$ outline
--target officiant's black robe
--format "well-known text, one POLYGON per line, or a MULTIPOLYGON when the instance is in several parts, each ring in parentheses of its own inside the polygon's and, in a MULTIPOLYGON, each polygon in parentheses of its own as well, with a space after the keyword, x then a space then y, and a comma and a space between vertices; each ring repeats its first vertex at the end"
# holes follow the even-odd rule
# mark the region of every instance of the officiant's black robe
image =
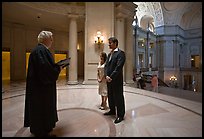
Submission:
POLYGON ((58 78, 60 71, 60 67, 54 63, 54 60, 52 55, 48 49, 43 45, 42 44, 38 44, 31 53, 29 59, 28 69, 26 81, 25 107, 24 116, 24 127, 30 127, 30 129, 31 133, 39 135, 45 134, 49 132, 54 128, 57 121, 58 121, 56 95, 56 81, 58 78))

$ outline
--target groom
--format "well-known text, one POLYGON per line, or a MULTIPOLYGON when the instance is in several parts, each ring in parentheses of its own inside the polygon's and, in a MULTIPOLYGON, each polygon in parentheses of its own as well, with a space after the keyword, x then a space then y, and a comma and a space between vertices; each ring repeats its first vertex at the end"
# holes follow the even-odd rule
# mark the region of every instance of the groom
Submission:
POLYGON ((105 73, 107 82, 108 92, 108 100, 110 111, 103 114, 106 115, 116 115, 116 118, 114 122, 116 124, 124 120, 125 110, 125 105, 123 91, 123 67, 126 59, 124 51, 120 50, 118 47, 118 42, 117 38, 113 37, 111 37, 108 39, 109 43, 109 47, 111 50, 111 51, 108 55, 105 66, 105 73))

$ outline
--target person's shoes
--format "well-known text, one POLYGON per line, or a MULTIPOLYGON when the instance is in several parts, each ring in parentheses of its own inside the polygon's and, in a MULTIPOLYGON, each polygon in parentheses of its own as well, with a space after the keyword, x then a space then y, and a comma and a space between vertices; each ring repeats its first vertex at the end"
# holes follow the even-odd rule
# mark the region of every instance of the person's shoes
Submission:
POLYGON ((105 108, 101 106, 99 109, 104 110, 105 110, 105 108))
POLYGON ((114 122, 115 124, 119 123, 123 120, 125 119, 122 117, 117 117, 115 121, 114 122))
POLYGON ((44 136, 45 137, 58 137, 56 135, 52 133, 49 133, 44 136))
POLYGON ((106 115, 114 115, 116 114, 110 111, 103 114, 106 115))
POLYGON ((106 110, 110 107, 106 106, 105 105, 104 110, 106 110))
POLYGON ((53 134, 49 134, 39 135, 34 134, 34 137, 57 137, 57 136, 53 134))
POLYGON ((48 137, 58 137, 54 134, 49 134, 48 137))
POLYGON ((105 110, 109 109, 108 108, 107 106, 102 106, 98 109, 105 110))

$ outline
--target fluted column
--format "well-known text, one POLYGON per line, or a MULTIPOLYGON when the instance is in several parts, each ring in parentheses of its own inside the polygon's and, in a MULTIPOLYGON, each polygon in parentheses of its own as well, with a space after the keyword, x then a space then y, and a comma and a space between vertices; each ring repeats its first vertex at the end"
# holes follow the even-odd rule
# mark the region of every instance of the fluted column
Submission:
POLYGON ((124 50, 125 48, 125 33, 124 35, 125 30, 124 21, 125 19, 122 17, 120 17, 116 19, 116 38, 117 38, 119 42, 118 46, 121 50, 126 51, 124 50))
MULTIPOLYGON (((118 45, 119 49, 123 50, 124 52, 125 50, 125 40, 124 35, 125 37, 124 32, 125 32, 124 29, 125 31, 124 24, 124 20, 126 20, 122 17, 117 17, 116 20, 116 31, 115 35, 118 40, 118 45)), ((125 67, 123 70, 123 76, 125 79, 125 67)))
POLYGON ((25 57, 26 47, 26 38, 25 27, 24 25, 16 24, 14 22, 13 26, 11 39, 11 64, 10 71, 11 69, 10 80, 12 81, 25 80, 26 78, 26 61, 25 57))
POLYGON ((124 83, 133 83, 132 76, 133 78, 133 64, 134 66, 133 58, 134 54, 133 47, 133 30, 132 25, 134 14, 135 8, 138 6, 131 3, 115 2, 116 20, 116 25, 115 32, 119 42, 119 48, 125 51, 126 57, 126 63, 125 61, 123 76, 124 74, 124 83))
POLYGON ((150 54, 150 47, 149 49, 150 43, 150 32, 151 31, 147 30, 147 34, 146 45, 146 67, 149 71, 150 69, 150 60, 149 62, 150 54))
POLYGON ((133 41, 134 41, 132 31, 133 33, 132 23, 133 19, 131 18, 127 18, 126 21, 127 25, 126 23, 126 32, 125 34, 126 38, 125 36, 126 40, 125 44, 126 52, 125 50, 126 55, 126 59, 125 72, 125 81, 127 84, 132 83, 134 83, 132 77, 133 77, 134 61, 134 56, 133 41))
POLYGON ((69 68, 68 83, 69 84, 78 84, 78 77, 77 79, 78 72, 77 67, 78 69, 77 64, 78 66, 77 61, 77 27, 76 18, 78 17, 74 16, 68 16, 72 18, 70 18, 69 31, 69 57, 71 57, 69 68))

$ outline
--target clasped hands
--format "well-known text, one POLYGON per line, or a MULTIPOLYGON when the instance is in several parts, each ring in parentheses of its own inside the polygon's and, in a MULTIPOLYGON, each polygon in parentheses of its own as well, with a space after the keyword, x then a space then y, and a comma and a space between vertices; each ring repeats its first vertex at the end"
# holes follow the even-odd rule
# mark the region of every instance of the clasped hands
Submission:
POLYGON ((106 76, 106 80, 107 82, 111 82, 113 80, 108 76, 106 76))
POLYGON ((98 82, 101 83, 103 81, 100 79, 98 79, 98 82))

